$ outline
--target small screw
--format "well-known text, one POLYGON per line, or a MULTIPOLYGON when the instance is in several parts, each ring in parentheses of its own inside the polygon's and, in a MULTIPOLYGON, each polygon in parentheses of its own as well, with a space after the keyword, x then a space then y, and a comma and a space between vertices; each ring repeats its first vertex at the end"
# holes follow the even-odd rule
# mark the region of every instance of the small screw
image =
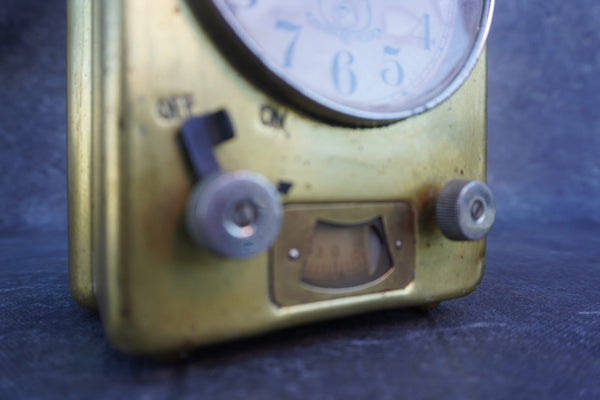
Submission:
POLYGON ((241 228, 246 227, 252 224, 256 221, 257 217, 257 210, 255 206, 252 202, 248 201, 242 201, 236 205, 232 215, 232 219, 235 224, 241 228))
POLYGON ((485 205, 482 200, 478 199, 473 202, 473 203, 471 207, 471 216, 475 221, 479 221, 483 216, 485 212, 485 205))
POLYGON ((395 247, 398 249, 402 248, 403 244, 404 243, 400 240, 396 240, 395 243, 395 247))
POLYGON ((298 260, 300 257, 300 253, 298 249, 294 248, 293 248, 288 251, 288 258, 292 260, 298 260))

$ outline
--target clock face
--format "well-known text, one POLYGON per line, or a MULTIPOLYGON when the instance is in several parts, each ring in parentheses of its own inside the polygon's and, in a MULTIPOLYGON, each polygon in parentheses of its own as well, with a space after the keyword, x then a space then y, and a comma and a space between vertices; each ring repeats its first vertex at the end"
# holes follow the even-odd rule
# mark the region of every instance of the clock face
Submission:
POLYGON ((311 111, 320 111, 337 120, 390 121, 402 119, 430 109, 447 98, 464 82, 483 48, 487 34, 494 0, 211 0, 231 31, 253 56, 249 62, 259 62, 273 84, 282 86, 301 104, 308 104, 311 111))

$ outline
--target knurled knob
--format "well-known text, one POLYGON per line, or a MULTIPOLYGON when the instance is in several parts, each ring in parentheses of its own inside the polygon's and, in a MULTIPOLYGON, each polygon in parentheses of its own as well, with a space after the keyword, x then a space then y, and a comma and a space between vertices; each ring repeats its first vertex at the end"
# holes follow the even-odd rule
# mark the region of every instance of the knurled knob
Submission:
POLYGON ((231 171, 227 172, 217 172, 200 182, 193 190, 186 209, 186 225, 191 238, 197 246, 204 248, 226 258, 240 258, 251 257, 268 249, 274 242, 280 231, 283 215, 282 206, 278 191, 263 175, 249 171, 231 171))
POLYGON ((435 211, 437 223, 441 231, 448 239, 460 241, 476 241, 485 237, 491 229, 495 219, 496 208, 492 192, 486 184, 480 181, 454 180, 446 184, 437 198, 435 211))

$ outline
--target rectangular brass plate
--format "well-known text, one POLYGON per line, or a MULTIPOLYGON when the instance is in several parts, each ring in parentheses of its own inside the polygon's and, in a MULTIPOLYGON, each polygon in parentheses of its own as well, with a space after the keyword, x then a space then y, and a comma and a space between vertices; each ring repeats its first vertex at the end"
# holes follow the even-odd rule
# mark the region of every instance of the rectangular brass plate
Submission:
POLYGON ((414 213, 409 204, 402 202, 379 203, 295 204, 286 206, 284 213, 284 221, 281 233, 271 252, 270 267, 273 300, 279 305, 288 306, 357 295, 395 290, 404 288, 414 279, 415 259, 415 234, 414 213), (318 221, 334 222, 350 226, 372 220, 380 217, 383 223, 385 245, 390 254, 392 265, 389 271, 379 278, 360 286, 341 289, 332 289, 316 288, 302 282, 302 267, 310 250, 313 233, 318 221))

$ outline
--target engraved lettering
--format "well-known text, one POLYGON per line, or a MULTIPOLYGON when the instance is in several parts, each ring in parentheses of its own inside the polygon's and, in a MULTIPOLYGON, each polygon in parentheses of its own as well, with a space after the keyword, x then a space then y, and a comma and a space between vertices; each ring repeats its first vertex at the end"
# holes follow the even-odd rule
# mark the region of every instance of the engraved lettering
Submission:
POLYGON ((285 112, 281 112, 272 106, 268 105, 263 105, 260 110, 260 117, 261 121, 264 125, 283 130, 285 131, 284 126, 286 116, 285 112))
POLYGON ((159 98, 157 102, 157 112, 160 117, 167 120, 184 119, 192 115, 192 107, 194 103, 194 97, 190 94, 183 94, 181 95, 176 95, 169 97, 159 98))

